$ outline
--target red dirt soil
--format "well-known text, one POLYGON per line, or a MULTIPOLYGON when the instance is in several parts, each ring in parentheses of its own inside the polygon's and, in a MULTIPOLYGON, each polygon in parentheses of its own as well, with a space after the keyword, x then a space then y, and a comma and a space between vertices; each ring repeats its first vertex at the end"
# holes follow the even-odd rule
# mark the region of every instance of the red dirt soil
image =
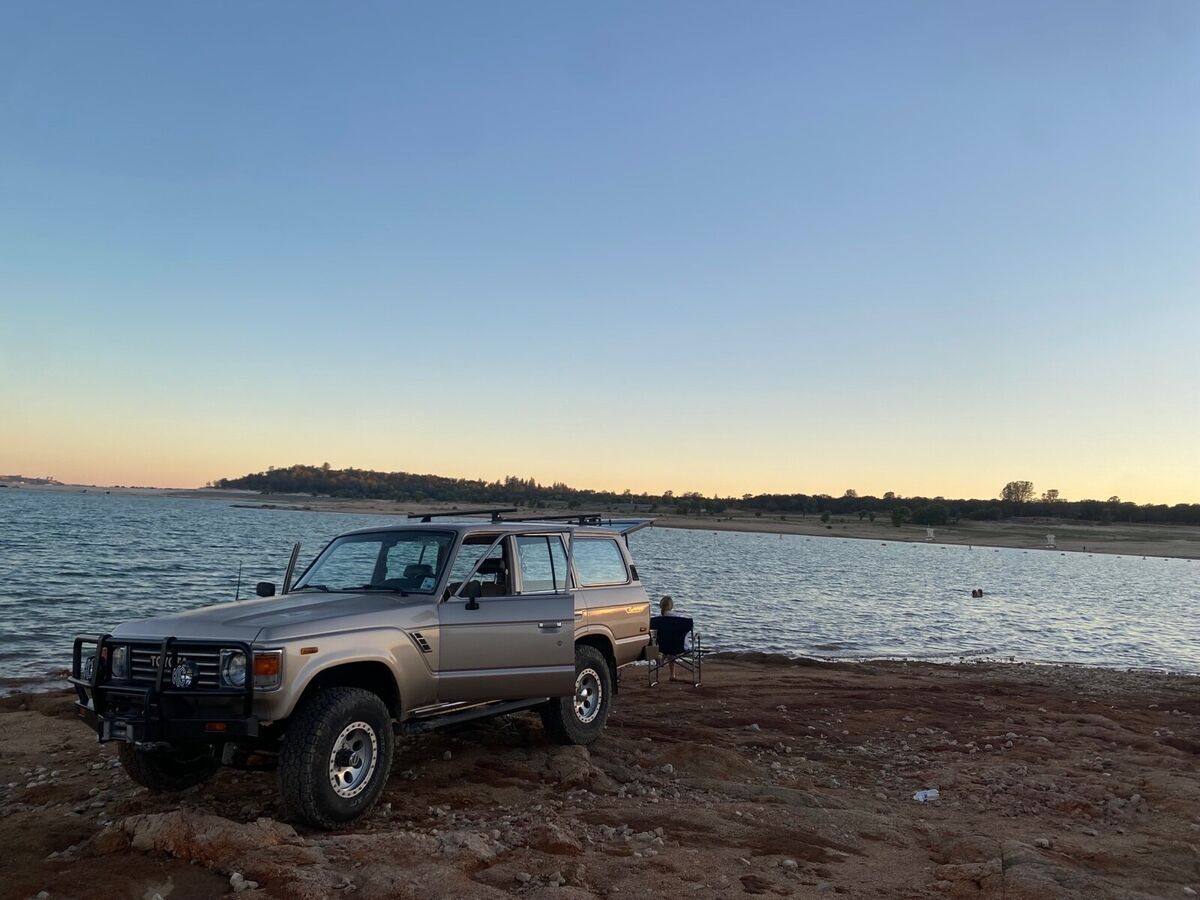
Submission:
POLYGON ((547 744, 535 716, 524 714, 403 741, 383 800, 364 822, 330 835, 280 823, 273 772, 223 770, 211 783, 176 796, 151 795, 129 781, 106 746, 72 716, 66 694, 24 694, 0 700, 0 897, 203 898, 230 893, 233 872, 258 883, 242 897, 465 897, 816 896, 926 898, 1187 897, 1200 890, 1200 678, 1030 665, 836 664, 743 654, 706 665, 704 686, 643 685, 644 669, 628 669, 605 736, 587 750, 547 744), (928 787, 941 791, 936 801, 918 804, 912 794, 928 787))

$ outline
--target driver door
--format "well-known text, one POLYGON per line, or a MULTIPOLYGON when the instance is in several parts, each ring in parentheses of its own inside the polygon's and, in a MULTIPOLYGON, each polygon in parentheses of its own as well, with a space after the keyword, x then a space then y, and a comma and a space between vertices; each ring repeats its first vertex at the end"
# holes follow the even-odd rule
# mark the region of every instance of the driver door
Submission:
POLYGON ((439 604, 439 644, 438 701, 443 702, 521 699, 570 695, 574 687, 574 599, 569 583, 566 546, 560 533, 533 535, 469 535, 458 552, 466 564, 455 563, 450 595, 439 604))

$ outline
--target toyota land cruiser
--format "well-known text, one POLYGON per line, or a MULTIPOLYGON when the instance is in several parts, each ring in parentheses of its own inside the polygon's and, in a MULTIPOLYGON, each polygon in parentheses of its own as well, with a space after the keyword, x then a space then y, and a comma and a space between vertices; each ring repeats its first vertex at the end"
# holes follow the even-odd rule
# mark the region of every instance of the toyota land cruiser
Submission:
POLYGON ((104 741, 119 741, 119 757, 130 778, 155 791, 178 791, 207 780, 220 767, 258 750, 276 754, 281 803, 290 817, 320 828, 334 828, 366 814, 379 797, 392 765, 395 734, 417 733, 483 716, 537 709, 549 737, 558 742, 584 745, 596 739, 606 723, 620 668, 645 656, 649 638, 649 599, 628 552, 628 535, 650 520, 610 521, 575 515, 572 522, 507 520, 490 510, 491 520, 443 522, 430 513, 415 522, 355 531, 333 538, 292 585, 297 547, 278 595, 272 583, 259 583, 256 597, 121 624, 109 635, 79 635, 74 642, 71 681, 78 695, 77 712, 104 741))

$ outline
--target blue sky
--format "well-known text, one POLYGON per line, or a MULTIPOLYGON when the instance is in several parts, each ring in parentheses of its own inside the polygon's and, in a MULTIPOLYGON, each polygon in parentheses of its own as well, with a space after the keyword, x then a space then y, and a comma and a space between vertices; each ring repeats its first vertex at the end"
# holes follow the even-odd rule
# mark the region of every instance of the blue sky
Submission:
POLYGON ((479 4, 27 5, 10 9, 0 40, 0 304, 3 327, 0 469, 100 482, 190 484, 269 465, 312 462, 490 477, 512 473, 597 487, 736 493, 759 490, 992 495, 1011 477, 1078 495, 1200 501, 1197 337, 1200 329, 1200 12, 1195 3, 479 4))

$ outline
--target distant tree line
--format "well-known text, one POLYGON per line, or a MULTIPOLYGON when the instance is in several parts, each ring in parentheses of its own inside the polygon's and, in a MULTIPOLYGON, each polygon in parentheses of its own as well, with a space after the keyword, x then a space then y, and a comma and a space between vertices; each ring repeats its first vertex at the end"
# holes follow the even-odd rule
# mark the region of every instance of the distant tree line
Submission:
POLYGON ((400 472, 382 472, 352 468, 334 469, 327 463, 321 466, 295 465, 212 482, 212 487, 246 489, 272 493, 299 493, 343 498, 382 499, 415 504, 427 502, 515 505, 530 508, 559 508, 603 511, 620 509, 693 515, 720 515, 735 512, 802 518, 812 516, 828 523, 833 516, 875 520, 880 515, 897 526, 907 523, 930 526, 948 525, 963 519, 996 521, 1017 518, 1048 518, 1104 523, 1200 524, 1200 504, 1134 504, 1114 496, 1104 500, 1066 500, 1053 488, 1037 496, 1030 481, 1013 481, 1005 485, 996 499, 962 499, 903 497, 889 491, 881 497, 862 496, 852 489, 837 497, 826 494, 745 494, 740 497, 706 497, 698 492, 652 494, 578 489, 559 482, 544 485, 531 478, 512 476, 492 481, 400 472))

